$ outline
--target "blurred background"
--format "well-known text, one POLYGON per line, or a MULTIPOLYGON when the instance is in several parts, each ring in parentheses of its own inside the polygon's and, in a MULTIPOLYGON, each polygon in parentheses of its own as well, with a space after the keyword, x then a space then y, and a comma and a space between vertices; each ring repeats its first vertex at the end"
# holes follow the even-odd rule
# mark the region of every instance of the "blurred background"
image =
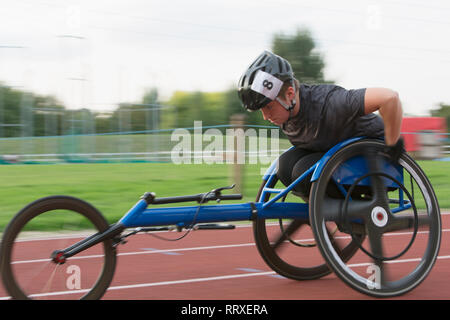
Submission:
MULTIPOLYGON (((104 0, 90 1, 18 0, 2 2, 0 37, 0 163, 0 173, 17 184, 0 187, 5 192, 20 193, 26 190, 30 198, 47 193, 78 193, 100 202, 99 181, 111 179, 110 173, 121 169, 101 166, 108 164, 123 164, 130 185, 125 187, 124 177, 118 179, 116 192, 136 194, 134 181, 142 179, 142 171, 154 171, 146 183, 155 186, 165 169, 161 169, 164 164, 177 171, 180 178, 193 172, 194 188, 213 188, 237 179, 245 179, 247 196, 252 199, 266 165, 245 164, 246 172, 239 178, 236 172, 222 167, 185 165, 174 169, 169 154, 176 143, 170 136, 178 127, 193 131, 194 121, 202 121, 203 130, 214 128, 223 133, 230 128, 274 129, 258 112, 233 120, 234 115, 243 113, 236 91, 236 84, 243 70, 266 48, 290 60, 297 77, 302 83, 333 83, 347 88, 386 87, 398 91, 403 104, 404 118, 402 130, 408 152, 431 168, 441 167, 440 171, 429 175, 444 180, 449 168, 450 148, 448 129, 450 125, 450 20, 450 4, 443 0, 392 0, 294 1, 238 0, 216 1, 104 0), (59 179, 42 188, 49 177, 61 168, 38 165, 83 163, 96 166, 84 176, 77 167, 64 166, 59 179), (78 188, 66 189, 61 186, 71 176, 83 177, 82 184, 96 186, 96 192, 85 194, 78 188), (208 172, 221 172, 218 178, 202 178, 208 172), (132 167, 143 161, 147 167, 132 167), (31 185, 41 190, 29 193, 31 185), (136 168, 136 177, 129 173, 136 168)), ((160 189, 167 194, 186 194, 186 187, 177 189, 167 173, 160 189), (164 183, 174 187, 162 187, 164 183)), ((10 212, 20 206, 12 198, 3 203, 10 212)), ((290 146, 280 131, 279 153, 290 146)), ((115 186, 112 182, 107 184, 109 192, 115 186)))

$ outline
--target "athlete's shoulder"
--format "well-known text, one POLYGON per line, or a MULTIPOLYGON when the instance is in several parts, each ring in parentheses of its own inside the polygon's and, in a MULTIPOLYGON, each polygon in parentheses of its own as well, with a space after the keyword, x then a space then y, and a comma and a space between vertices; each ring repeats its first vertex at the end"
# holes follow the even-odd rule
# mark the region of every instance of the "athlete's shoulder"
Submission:
POLYGON ((346 89, 341 86, 333 84, 314 84, 310 85, 304 85, 304 90, 308 91, 312 94, 321 94, 333 92, 333 91, 346 90, 346 89))
POLYGON ((305 84, 300 86, 300 94, 304 100, 313 103, 317 103, 321 104, 329 98, 330 94, 332 95, 337 92, 346 90, 342 87, 337 85, 331 84, 305 84))

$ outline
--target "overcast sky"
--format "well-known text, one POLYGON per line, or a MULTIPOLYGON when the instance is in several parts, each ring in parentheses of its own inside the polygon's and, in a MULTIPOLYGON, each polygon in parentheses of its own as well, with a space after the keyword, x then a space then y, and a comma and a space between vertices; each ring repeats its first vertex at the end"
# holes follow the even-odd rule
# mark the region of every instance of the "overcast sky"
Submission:
POLYGON ((294 34, 297 28, 309 28, 317 44, 317 50, 326 61, 325 78, 347 88, 356 88, 378 86, 391 88, 399 92, 406 114, 426 115, 429 109, 441 102, 450 103, 450 2, 442 0, 394 0, 390 1, 360 0, 323 1, 301 0, 228 0, 224 1, 190 0, 108 0, 74 1, 39 0, 0 0, 0 80, 8 85, 24 88, 42 94, 53 94, 70 108, 86 107, 99 110, 112 110, 120 102, 139 102, 147 88, 158 87, 162 99, 166 99, 176 90, 222 91, 234 85, 250 62, 265 49, 270 49, 273 33, 294 34))

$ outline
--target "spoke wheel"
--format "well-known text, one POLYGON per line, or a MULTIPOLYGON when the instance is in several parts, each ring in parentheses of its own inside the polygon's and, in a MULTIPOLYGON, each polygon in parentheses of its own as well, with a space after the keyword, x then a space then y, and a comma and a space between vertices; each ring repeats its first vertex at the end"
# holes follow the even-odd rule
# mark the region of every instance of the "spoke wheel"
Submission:
POLYGON ((100 299, 108 287, 113 277, 116 263, 116 252, 112 244, 112 240, 107 240, 88 249, 68 259, 62 263, 52 262, 52 255, 55 251, 64 249, 93 234, 107 229, 109 225, 99 211, 87 203, 76 198, 63 196, 53 196, 38 200, 28 205, 17 214, 7 227, 4 233, 1 245, 1 271, 4 285, 10 295, 14 299, 100 299))
MULTIPOLYGON (((289 219, 269 220, 257 218, 253 223, 253 229, 255 242, 259 252, 263 259, 269 267, 280 275, 295 280, 307 280, 318 279, 331 273, 331 271, 324 261, 317 248, 309 223, 309 219, 289 219)), ((355 253, 359 248, 349 236, 341 237, 340 233, 336 233, 336 225, 333 223, 328 223, 326 228, 335 249, 345 262, 349 260, 355 253)), ((257 196, 256 201, 260 201, 261 194, 264 187, 273 188, 279 180, 275 177, 266 187, 266 182, 263 182, 257 196)), ((270 200, 270 193, 261 201, 266 202, 270 200)))
POLYGON ((429 273, 438 255, 441 238, 441 223, 438 203, 431 184, 424 173, 414 160, 405 153, 401 157, 398 165, 393 165, 383 152, 384 144, 376 140, 363 140, 345 147, 332 156, 324 168, 319 179, 313 183, 310 201, 310 219, 315 239, 324 258, 338 277, 351 287, 365 294, 377 297, 388 297, 402 295, 419 285, 429 273), (350 264, 339 257, 324 226, 331 221, 336 222, 343 231, 353 236, 356 230, 363 230, 367 235, 366 241, 360 244, 360 252, 350 264), (335 179, 336 173, 356 159, 360 159, 360 163, 366 165, 366 175, 354 176, 355 182, 349 183, 345 200, 330 199, 326 194, 326 186, 331 179, 335 179), (363 199, 352 194, 354 187, 364 179, 368 179, 369 195, 363 199), (393 177, 392 172, 398 177, 393 177))

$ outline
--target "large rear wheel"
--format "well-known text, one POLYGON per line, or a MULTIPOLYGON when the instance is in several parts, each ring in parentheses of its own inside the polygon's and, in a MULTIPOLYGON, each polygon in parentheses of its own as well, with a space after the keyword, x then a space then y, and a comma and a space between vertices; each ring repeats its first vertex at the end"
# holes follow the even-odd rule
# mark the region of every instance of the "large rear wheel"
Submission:
MULTIPOLYGON (((416 287, 426 278, 435 262, 439 251, 441 236, 441 224, 439 207, 436 196, 428 179, 416 162, 404 152, 395 166, 383 151, 385 143, 375 140, 362 140, 341 149, 331 157, 323 169, 320 177, 312 186, 310 206, 310 219, 315 238, 324 258, 332 269, 346 284, 365 294, 377 297, 388 297, 402 295, 416 287), (337 223, 342 231, 353 237, 362 231, 368 235, 366 241, 360 244, 361 252, 350 264, 343 260, 333 246, 333 239, 329 237, 326 226, 331 221, 337 223), (332 199, 326 195, 326 185, 340 172, 347 170, 342 167, 349 163, 365 165, 366 169, 364 174, 355 177, 344 187, 348 192, 345 199, 332 199), (364 185, 364 180, 368 188, 368 194, 361 198, 354 195, 353 191, 358 186, 364 185)), ((346 172, 355 171, 354 166, 346 172)))

